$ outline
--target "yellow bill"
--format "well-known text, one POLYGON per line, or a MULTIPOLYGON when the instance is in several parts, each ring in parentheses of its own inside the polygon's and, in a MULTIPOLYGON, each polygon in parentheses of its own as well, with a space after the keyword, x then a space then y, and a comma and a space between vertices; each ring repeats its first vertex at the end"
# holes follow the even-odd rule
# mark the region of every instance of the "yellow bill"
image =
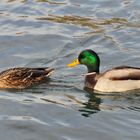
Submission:
POLYGON ((79 60, 77 59, 76 58, 73 62, 67 65, 69 67, 74 67, 78 65, 79 64, 80 64, 79 60))

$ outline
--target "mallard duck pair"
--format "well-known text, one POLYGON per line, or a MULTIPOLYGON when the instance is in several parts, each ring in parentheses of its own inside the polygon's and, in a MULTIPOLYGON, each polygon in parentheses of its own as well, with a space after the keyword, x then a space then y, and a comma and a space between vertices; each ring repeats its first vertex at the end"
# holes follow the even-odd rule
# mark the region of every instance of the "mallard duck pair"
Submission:
MULTIPOLYGON (((88 72, 86 75, 85 80, 85 87, 91 89, 104 93, 109 92, 123 92, 131 90, 140 89, 140 68, 124 66, 117 67, 107 71, 103 73, 100 73, 99 69, 100 65, 100 59, 98 55, 94 51, 90 50, 83 50, 78 57, 79 58, 75 60, 70 64, 67 66, 72 67, 73 67, 79 64, 82 64, 87 66, 88 72)), ((41 82, 46 82, 53 71, 55 69, 49 68, 12 68, 14 69, 9 69, 0 73, 0 88, 13 88, 20 89, 27 88, 36 84, 43 83, 41 82)))

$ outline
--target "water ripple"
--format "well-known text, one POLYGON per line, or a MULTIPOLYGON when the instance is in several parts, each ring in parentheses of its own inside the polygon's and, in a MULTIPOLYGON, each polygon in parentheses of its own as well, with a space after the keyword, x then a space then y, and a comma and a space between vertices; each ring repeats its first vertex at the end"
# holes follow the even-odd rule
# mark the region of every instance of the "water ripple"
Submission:
POLYGON ((95 140, 110 140, 115 139, 132 140, 136 140, 140 138, 139 119, 140 117, 139 94, 138 90, 134 95, 107 95, 105 96, 84 90, 84 75, 87 71, 85 67, 79 66, 74 69, 67 68, 67 64, 77 57, 80 52, 85 49, 94 49, 99 55, 101 59, 101 72, 116 66, 122 65, 140 66, 139 61, 139 47, 140 41, 139 37, 140 33, 139 29, 140 27, 139 0, 88 0, 84 1, 74 0, 1 0, 0 11, 0 71, 13 67, 25 66, 28 67, 45 67, 47 66, 55 68, 56 72, 51 76, 51 80, 47 83, 42 84, 38 86, 22 90, 0 90, 0 122, 1 120, 0 131, 1 139, 12 140, 21 139, 55 139, 60 140, 65 139, 86 140, 92 140, 94 135, 95 140), (7 130, 8 134, 4 135, 7 130))

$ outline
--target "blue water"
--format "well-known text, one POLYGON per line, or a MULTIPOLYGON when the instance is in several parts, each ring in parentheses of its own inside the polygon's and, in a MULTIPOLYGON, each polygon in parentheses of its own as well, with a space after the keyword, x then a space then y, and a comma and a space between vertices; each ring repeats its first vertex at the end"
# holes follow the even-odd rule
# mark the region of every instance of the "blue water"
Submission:
POLYGON ((95 50, 99 55, 101 59, 101 72, 116 66, 123 65, 140 66, 139 44, 140 44, 140 0, 81 0, 26 0, 1 0, 0 5, 0 71, 13 67, 25 66, 32 67, 41 67, 48 66, 56 69, 55 73, 53 74, 49 83, 45 83, 35 87, 23 90, 0 90, 0 135, 2 140, 90 140, 140 140, 140 95, 139 90, 132 94, 97 95, 84 90, 84 75, 87 71, 85 67, 81 66, 74 68, 67 68, 67 64, 77 57, 82 50, 89 48, 95 50))

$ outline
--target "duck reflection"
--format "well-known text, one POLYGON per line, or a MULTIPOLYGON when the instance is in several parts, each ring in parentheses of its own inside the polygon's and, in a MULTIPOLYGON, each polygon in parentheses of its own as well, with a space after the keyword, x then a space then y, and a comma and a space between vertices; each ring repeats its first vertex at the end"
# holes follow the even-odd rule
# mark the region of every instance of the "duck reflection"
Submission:
POLYGON ((92 114, 97 113, 100 111, 100 104, 102 103, 102 99, 101 98, 96 96, 97 95, 92 93, 94 92, 91 93, 91 91, 87 89, 86 90, 90 93, 86 95, 87 97, 88 98, 89 98, 88 102, 82 104, 85 106, 81 109, 78 110, 83 113, 81 114, 86 117, 88 117, 92 114))
POLYGON ((124 94, 125 93, 120 94, 122 93, 116 95, 116 93, 113 93, 108 95, 104 95, 96 93, 94 93, 89 89, 85 88, 85 90, 89 93, 85 96, 90 99, 85 103, 83 103, 84 107, 81 107, 83 108, 78 110, 82 113, 82 116, 86 117, 90 117, 92 115, 101 111, 115 111, 122 110, 139 111, 140 109, 138 106, 140 97, 140 92, 139 90, 133 91, 133 95, 132 92, 128 92, 124 94))

